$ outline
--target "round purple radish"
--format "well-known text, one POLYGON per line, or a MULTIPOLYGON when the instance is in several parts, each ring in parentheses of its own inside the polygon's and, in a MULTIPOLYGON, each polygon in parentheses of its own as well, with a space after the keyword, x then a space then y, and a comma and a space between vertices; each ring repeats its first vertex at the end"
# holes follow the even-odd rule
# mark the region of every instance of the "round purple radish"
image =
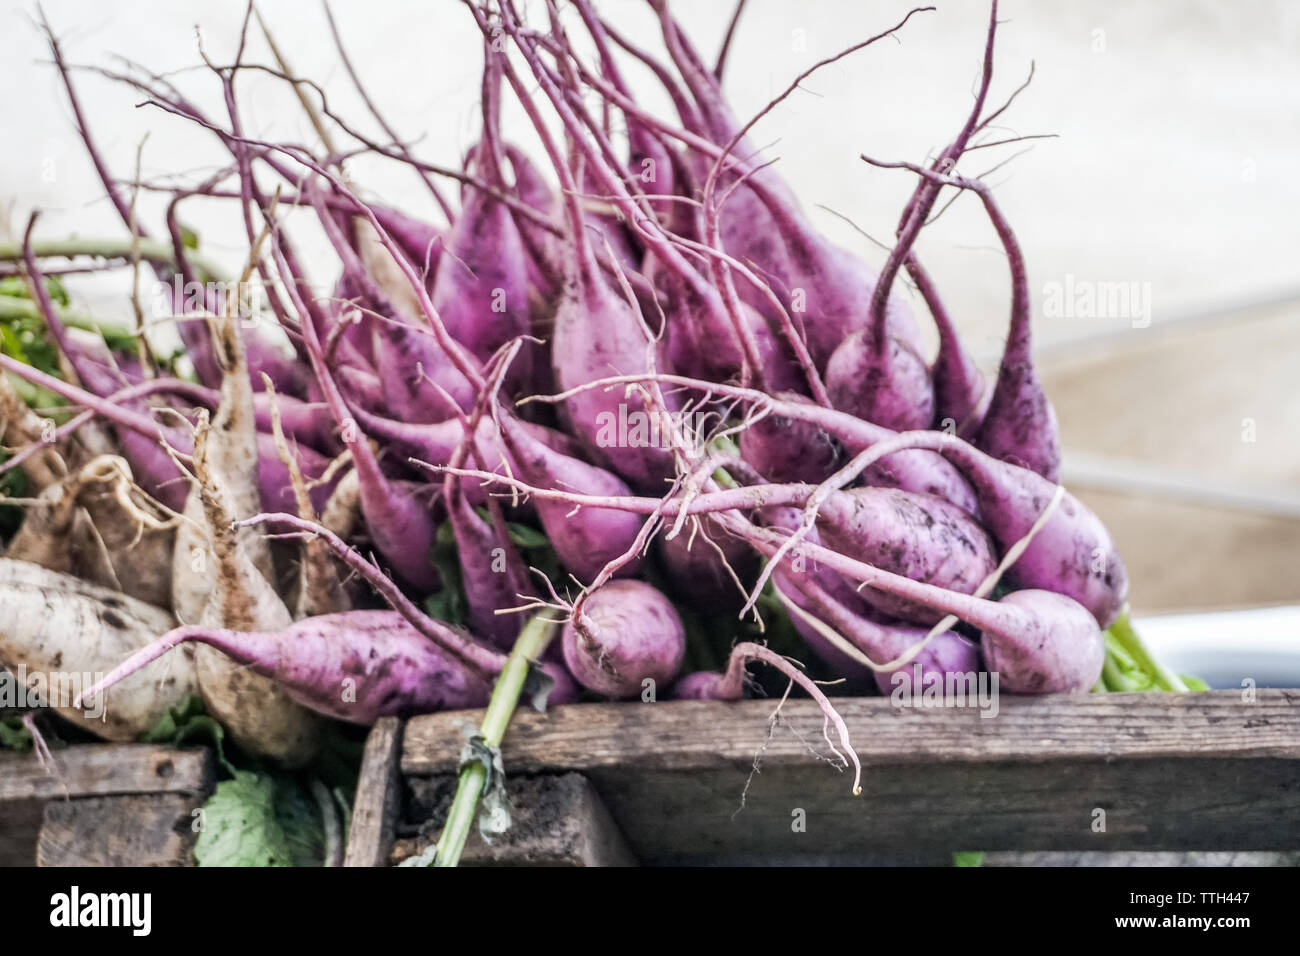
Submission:
POLYGON ((651 585, 635 580, 615 580, 591 593, 577 618, 566 623, 562 637, 564 660, 572 676, 587 689, 614 699, 628 699, 642 694, 647 679, 665 688, 677 677, 685 654, 685 631, 679 615, 669 600, 651 585))

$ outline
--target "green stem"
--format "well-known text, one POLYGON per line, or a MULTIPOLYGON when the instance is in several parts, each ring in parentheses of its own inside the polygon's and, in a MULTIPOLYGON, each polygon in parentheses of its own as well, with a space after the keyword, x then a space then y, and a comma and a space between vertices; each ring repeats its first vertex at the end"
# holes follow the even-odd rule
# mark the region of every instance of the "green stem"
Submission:
MULTIPOLYGON (((508 725, 513 715, 533 661, 539 660, 552 637, 556 623, 545 611, 531 617, 522 630, 497 680, 491 697, 480 724, 479 734, 487 746, 494 750, 500 746, 508 725)), ((472 762, 462 768, 457 789, 432 864, 439 867, 454 867, 458 864, 473 823, 487 777, 486 769, 481 762, 472 762)))
POLYGON ((1166 691, 1188 692, 1189 688, 1179 676, 1168 669, 1154 658, 1131 625, 1128 609, 1125 609, 1109 630, 1111 634, 1132 657, 1141 668, 1153 676, 1160 687, 1166 691))
POLYGON ((1131 692, 1138 689, 1134 682, 1120 671, 1113 655, 1107 653, 1100 681, 1104 683, 1104 689, 1111 692, 1131 692))
MULTIPOLYGON (((32 243, 33 253, 39 258, 73 258, 82 256, 100 258, 130 260, 136 253, 141 260, 174 264, 173 250, 170 244, 154 240, 140 240, 135 250, 129 238, 120 239, 86 238, 75 237, 70 239, 36 241, 32 243)), ((222 271, 193 252, 188 258, 202 275, 218 280, 222 278, 222 271)), ((0 261, 21 261, 23 257, 22 243, 0 242, 0 261)))
MULTIPOLYGON (((88 315, 70 310, 55 303, 55 312, 63 323, 67 326, 88 331, 103 333, 107 338, 114 338, 134 340, 127 329, 115 324, 102 323, 88 315)), ((43 314, 35 303, 28 299, 5 295, 0 295, 0 322, 16 320, 44 320, 43 314)))

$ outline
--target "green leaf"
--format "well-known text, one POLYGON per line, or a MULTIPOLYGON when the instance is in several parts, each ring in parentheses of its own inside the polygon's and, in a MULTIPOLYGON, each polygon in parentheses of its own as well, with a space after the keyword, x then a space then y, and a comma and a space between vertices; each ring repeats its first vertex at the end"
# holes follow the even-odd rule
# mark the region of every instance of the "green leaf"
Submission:
POLYGON ((220 783, 202 810, 202 826, 194 853, 199 866, 318 866, 322 863, 324 838, 318 808, 299 782, 291 776, 250 770, 236 770, 233 778, 220 783))
POLYGON ((195 859, 200 866, 291 866, 293 857, 289 843, 275 816, 275 781, 270 776, 246 770, 236 771, 233 779, 220 782, 202 810, 202 826, 195 848, 195 859))
POLYGON ((207 714, 201 698, 197 695, 192 695, 183 702, 169 709, 152 729, 142 738, 145 742, 167 744, 174 747, 197 743, 213 747, 222 766, 230 773, 236 772, 224 753, 225 729, 217 720, 207 714))
POLYGON ((31 749, 32 743, 32 737, 30 732, 22 723, 21 717, 15 716, 0 718, 0 749, 5 749, 25 752, 31 749))
POLYGON ((982 865, 983 859, 985 854, 982 852, 955 852, 952 854, 953 866, 958 867, 978 867, 982 865))

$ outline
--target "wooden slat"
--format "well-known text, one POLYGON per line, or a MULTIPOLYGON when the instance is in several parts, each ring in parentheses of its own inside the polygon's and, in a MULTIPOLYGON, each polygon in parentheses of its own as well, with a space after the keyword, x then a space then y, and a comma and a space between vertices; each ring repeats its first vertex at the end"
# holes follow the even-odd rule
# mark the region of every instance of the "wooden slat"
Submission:
MULTIPOLYGON (((598 794, 582 774, 570 773, 511 778, 507 784, 512 806, 511 827, 487 845, 475 827, 464 849, 461 865, 559 866, 564 867, 635 866, 636 862, 623 835, 598 794)), ((452 774, 433 778, 419 778, 411 780, 412 798, 407 811, 419 819, 425 836, 398 840, 391 857, 394 864, 422 852, 437 839, 459 779, 452 774)))
POLYGON ((0 807, 0 868, 15 867, 33 866, 38 833, 41 825, 44 803, 39 800, 7 801, 0 807))
POLYGON ((387 866, 394 838, 394 827, 399 808, 401 784, 398 763, 403 734, 402 721, 394 716, 378 720, 367 737, 352 814, 344 865, 350 867, 372 867, 387 866))
MULTIPOLYGON (((984 719, 976 709, 897 707, 888 698, 849 698, 835 701, 863 765, 878 764, 1098 758, 1102 759, 1209 756, 1300 759, 1300 691, 1262 690, 1253 703, 1244 703, 1239 693, 1062 695, 1050 698, 1000 697, 998 715, 984 719)), ((502 746, 509 766, 522 771, 556 768, 584 769, 620 765, 633 758, 661 769, 689 769, 752 759, 765 736, 767 721, 776 704, 767 700, 726 703, 683 701, 636 704, 599 704, 559 707, 546 714, 521 711, 512 722, 502 746)), ((456 766, 463 740, 454 730, 459 723, 475 719, 471 711, 414 717, 408 724, 402 762, 404 774, 429 774, 448 771, 456 766)), ((787 701, 781 716, 798 734, 780 733, 766 747, 764 764, 810 763, 805 741, 816 743, 821 740, 822 714, 811 701, 787 701)))
POLYGON ((0 753, 0 801, 142 793, 207 793, 214 781, 214 761, 211 751, 204 749, 173 750, 146 744, 89 744, 53 751, 55 773, 50 773, 31 755, 0 753))
MULTIPOLYGON (((882 698, 836 700, 865 768, 863 796, 851 797, 848 777, 812 757, 810 747, 826 755, 820 711, 809 701, 788 701, 782 709, 783 725, 767 740, 772 701, 560 706, 547 715, 518 714, 502 746, 508 773, 580 771, 589 777, 643 863, 789 859, 860 861, 882 853, 966 850, 1273 850, 1300 847, 1300 692, 1260 691, 1252 704, 1236 693, 1059 696, 1039 699, 1002 697, 997 717, 981 718, 975 710, 901 708, 882 698), (1105 813, 1105 831, 1095 829, 1099 809, 1105 813), (750 776, 761 750, 761 771, 750 776)), ((426 716, 409 721, 401 760, 404 774, 427 775, 450 772, 459 758, 461 713, 426 716)))
POLYGON ((203 801, 203 796, 197 794, 156 793, 118 796, 103 796, 51 801, 46 806, 36 848, 37 866, 188 866, 192 864, 192 850, 198 834, 193 830, 194 811, 203 801))

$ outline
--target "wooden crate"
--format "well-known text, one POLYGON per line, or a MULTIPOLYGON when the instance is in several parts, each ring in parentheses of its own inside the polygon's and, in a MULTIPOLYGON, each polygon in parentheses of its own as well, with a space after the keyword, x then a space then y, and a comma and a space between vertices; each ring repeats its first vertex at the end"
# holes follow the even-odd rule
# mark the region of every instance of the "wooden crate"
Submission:
POLYGON ((187 866, 192 862, 194 812, 206 799, 216 782, 213 754, 205 749, 174 750, 146 744, 89 744, 53 751, 54 773, 41 765, 34 756, 0 752, 0 866, 187 866))
MULTIPOLYGON (((517 714, 502 747, 519 826, 487 847, 474 835, 464 862, 581 865, 621 863, 947 863, 951 851, 1300 851, 1300 691, 1264 690, 1248 701, 1235 691, 1194 694, 1075 695, 1044 698, 1001 697, 998 716, 984 719, 974 709, 897 707, 885 698, 837 699, 864 767, 862 796, 850 795, 850 776, 817 759, 828 754, 819 710, 808 700, 786 701, 773 725, 774 701, 596 704, 517 714)), ((422 850, 437 834, 460 756, 463 723, 477 721, 477 711, 380 722, 371 735, 350 838, 349 865, 385 865, 422 850)))

